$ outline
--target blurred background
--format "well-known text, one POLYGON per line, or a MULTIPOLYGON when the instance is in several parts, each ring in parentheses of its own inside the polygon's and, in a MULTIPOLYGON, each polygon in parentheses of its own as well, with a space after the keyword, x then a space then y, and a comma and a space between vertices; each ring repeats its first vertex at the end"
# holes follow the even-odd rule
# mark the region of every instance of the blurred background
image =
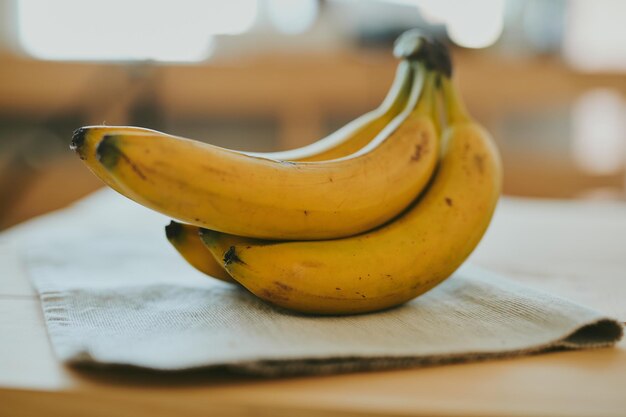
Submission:
POLYGON ((545 198, 624 199, 626 195, 626 2, 619 0, 398 0, 394 1, 318 0, 181 0, 166 2, 143 0, 0 0, 0 229, 67 204, 103 186, 68 148, 73 129, 90 124, 143 126, 236 149, 266 151, 298 147, 315 140, 378 105, 389 89, 397 63, 391 53, 393 40, 406 29, 418 28, 450 45, 461 90, 473 115, 490 130, 501 148, 505 170, 505 194, 545 198))

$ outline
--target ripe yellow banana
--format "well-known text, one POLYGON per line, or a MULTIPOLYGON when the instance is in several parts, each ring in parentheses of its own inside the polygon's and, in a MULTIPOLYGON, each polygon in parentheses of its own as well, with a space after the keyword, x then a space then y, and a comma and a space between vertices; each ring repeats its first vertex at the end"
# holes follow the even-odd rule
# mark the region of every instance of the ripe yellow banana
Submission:
POLYGON ((490 222, 501 189, 501 168, 497 151, 488 133, 470 119, 448 78, 443 80, 444 100, 446 104, 448 125, 443 137, 443 155, 439 168, 426 192, 402 215, 386 225, 375 230, 353 237, 324 241, 270 242, 251 239, 234 241, 232 236, 209 230, 203 230, 203 241, 218 260, 222 259, 227 270, 233 278, 257 296, 273 304, 299 312, 321 314, 346 314, 376 311, 406 302, 429 290, 450 276, 463 262, 478 244, 490 222))
POLYGON ((349 157, 323 162, 289 162, 253 157, 203 143, 174 137, 145 134, 108 134, 99 144, 96 152, 100 161, 126 196, 150 208, 187 223, 242 236, 273 239, 322 239, 353 235, 373 228, 389 220, 405 209, 426 185, 434 169, 437 157, 436 136, 431 118, 433 94, 424 94, 418 99, 426 72, 421 69, 415 72, 415 80, 408 106, 368 145, 349 157))
MULTIPOLYGON (((242 152, 252 156, 279 160, 296 161, 319 161, 335 159, 350 155, 363 147, 373 140, 385 126, 405 109, 411 90, 414 77, 412 61, 423 60, 430 44, 418 31, 408 31, 397 40, 394 51, 394 55, 401 60, 396 71, 396 75, 389 91, 382 103, 378 108, 357 118, 328 136, 313 143, 297 149, 268 153, 242 152)), ((91 171, 108 185, 117 190, 115 183, 98 162, 95 155, 95 148, 106 134, 127 133, 150 133, 156 135, 170 136, 155 130, 129 126, 88 126, 77 129, 73 135, 70 148, 75 150, 91 171)))
POLYGON ((195 226, 183 224, 172 221, 165 229, 167 239, 188 263, 199 271, 204 273, 219 280, 230 283, 236 283, 218 262, 208 253, 207 249, 202 242, 199 233, 199 228, 195 226))
MULTIPOLYGON (((366 145, 395 117, 406 107, 413 81, 413 67, 408 59, 403 59, 398 66, 395 79, 389 92, 381 105, 376 109, 359 117, 325 138, 304 147, 287 151, 267 153, 241 152, 254 156, 280 160, 299 161, 317 161, 328 160, 342 157, 352 154, 366 145)), ((103 137, 108 134, 131 133, 147 133, 155 135, 170 136, 164 133, 149 129, 129 126, 86 126, 78 129, 74 132, 70 148, 75 151, 93 173, 109 186, 119 192, 117 185, 107 172, 96 159, 95 151, 97 146, 103 137)))

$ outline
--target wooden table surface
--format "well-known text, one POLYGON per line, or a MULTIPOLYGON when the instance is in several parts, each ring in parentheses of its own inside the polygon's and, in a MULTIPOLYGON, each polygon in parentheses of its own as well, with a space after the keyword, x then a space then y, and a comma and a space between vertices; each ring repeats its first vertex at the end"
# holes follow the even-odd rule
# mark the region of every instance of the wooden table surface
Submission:
MULTIPOLYGON (((527 357, 393 371, 353 373, 333 376, 262 379, 204 371, 159 373, 127 368, 104 369, 78 369, 65 366, 56 359, 49 343, 38 298, 28 281, 17 250, 0 236, 0 416, 105 416, 198 416, 203 415, 246 416, 254 415, 305 416, 626 416, 626 343, 623 339, 615 348, 547 353, 527 357)), ((626 313, 626 204, 584 204, 507 200, 500 206, 492 227, 472 260, 526 284, 562 295, 625 321, 626 313)))

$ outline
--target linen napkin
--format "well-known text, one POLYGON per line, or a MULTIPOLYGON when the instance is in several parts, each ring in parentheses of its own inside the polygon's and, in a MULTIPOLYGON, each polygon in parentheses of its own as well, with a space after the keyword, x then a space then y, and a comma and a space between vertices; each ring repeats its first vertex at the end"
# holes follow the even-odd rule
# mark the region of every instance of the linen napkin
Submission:
POLYGON ((24 262, 41 299, 43 311, 53 348, 60 359, 66 363, 89 365, 128 365, 160 370, 218 367, 244 373, 268 375, 313 374, 402 367, 475 360, 528 354, 551 350, 611 346, 622 337, 622 326, 618 321, 575 303, 519 285, 483 269, 466 265, 444 283, 417 299, 399 307, 376 313, 342 317, 304 316, 269 306, 243 290, 205 277, 184 263, 166 241, 163 229, 168 220, 106 190, 70 208, 34 221, 9 232, 8 236, 23 248, 24 262))

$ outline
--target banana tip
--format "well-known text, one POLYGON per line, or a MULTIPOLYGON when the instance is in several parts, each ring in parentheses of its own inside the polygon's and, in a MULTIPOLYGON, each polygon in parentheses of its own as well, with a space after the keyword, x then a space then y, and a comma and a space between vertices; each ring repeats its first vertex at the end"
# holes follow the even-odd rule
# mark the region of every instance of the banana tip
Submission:
POLYGON ((166 226, 165 227, 165 233, 168 240, 171 241, 179 236, 182 230, 183 229, 181 224, 177 222, 173 221, 169 221, 171 222, 166 226))
POLYGON ((87 132, 87 128, 83 127, 77 129, 73 132, 71 141, 70 145, 70 149, 78 153, 81 158, 83 158, 82 153, 82 148, 85 141, 85 137, 87 132))

